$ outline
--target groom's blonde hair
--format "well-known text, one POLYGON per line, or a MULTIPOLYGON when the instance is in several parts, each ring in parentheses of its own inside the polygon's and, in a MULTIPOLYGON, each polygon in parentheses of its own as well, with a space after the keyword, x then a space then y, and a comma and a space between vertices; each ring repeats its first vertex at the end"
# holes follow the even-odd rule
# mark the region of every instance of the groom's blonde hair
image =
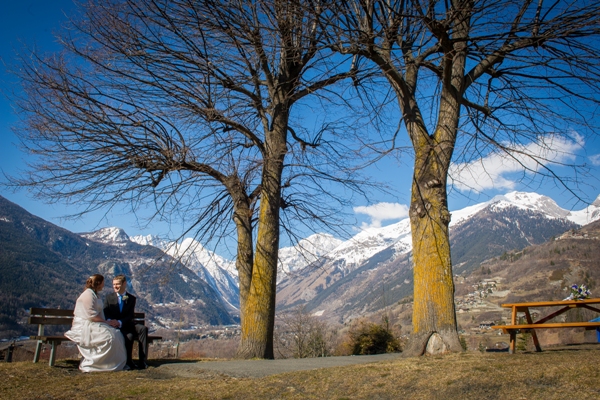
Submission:
POLYGON ((114 277, 113 280, 117 280, 121 282, 121 284, 123 284, 127 282, 127 279, 125 275, 121 274, 114 277))

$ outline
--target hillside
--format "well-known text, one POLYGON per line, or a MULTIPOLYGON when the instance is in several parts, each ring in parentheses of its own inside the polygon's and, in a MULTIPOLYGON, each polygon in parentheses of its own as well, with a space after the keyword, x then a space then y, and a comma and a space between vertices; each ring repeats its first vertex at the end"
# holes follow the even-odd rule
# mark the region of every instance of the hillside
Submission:
POLYGON ((529 246, 519 251, 511 251, 483 263, 480 268, 462 283, 457 284, 457 297, 469 292, 468 282, 488 280, 496 282, 494 292, 486 300, 494 303, 517 302, 543 300, 560 300, 566 298, 569 294, 565 289, 574 284, 586 284, 591 290, 594 297, 600 296, 598 284, 600 280, 600 260, 597 256, 600 251, 600 221, 596 221, 581 228, 570 230, 561 235, 540 245, 529 246))
POLYGON ((101 251, 94 255, 95 247, 89 250, 82 239, 61 228, 46 222, 35 217, 16 205, 0 196, 0 272, 0 336, 5 337, 14 336, 25 332, 21 323, 24 317, 24 311, 35 306, 47 306, 67 308, 72 306, 86 279, 92 273, 93 265, 89 258, 101 258, 101 251), (76 267, 69 260, 74 258, 79 260, 76 267))
MULTIPOLYGON (((481 264, 479 268, 468 274, 455 275, 455 302, 459 329, 464 333, 482 333, 476 329, 480 323, 510 321, 510 311, 499 306, 504 303, 551 300, 562 300, 569 295, 567 288, 574 284, 586 284, 591 290, 593 298, 600 296, 600 260, 595 256, 600 250, 600 220, 578 229, 572 229, 542 244, 528 246, 517 251, 508 251, 481 264)), ((386 311, 406 332, 411 330, 412 306, 409 297, 389 306, 386 311)), ((538 333, 538 337, 546 344, 568 343, 573 341, 570 335, 574 334, 571 330, 564 329, 553 332, 544 330, 538 333)), ((593 312, 579 309, 560 316, 569 321, 586 320, 598 316, 593 312)), ((584 336, 578 336, 577 341, 581 341, 584 336)))
MULTIPOLYGON (((402 313, 403 325, 410 325, 411 321, 409 306, 413 288, 410 230, 408 220, 376 230, 363 232, 340 246, 298 274, 283 280, 278 287, 277 306, 281 311, 301 306, 327 320, 340 323, 401 305, 397 313, 402 313)), ((480 279, 481 265, 511 252, 516 252, 530 246, 542 244, 566 231, 580 227, 577 222, 599 217, 598 209, 600 201, 579 212, 571 212, 560 208, 550 198, 532 193, 513 192, 484 203, 454 212, 450 235, 457 295, 462 281, 466 286, 476 284, 470 281, 480 279)))
POLYGON ((461 223, 452 227, 450 236, 453 266, 453 270, 455 274, 469 273, 479 267, 480 263, 492 257, 500 256, 506 251, 524 248, 531 245, 544 243, 551 238, 568 230, 579 227, 579 225, 566 219, 560 218, 548 218, 543 213, 515 207, 507 207, 497 210, 488 207, 461 223))
MULTIPOLYGON (((210 324, 235 323, 239 297, 234 263, 221 257, 189 238, 179 243, 170 243, 152 236, 130 238, 121 228, 106 228, 90 233, 74 234, 34 216, 0 197, 0 301, 0 335, 13 336, 32 329, 22 324, 28 308, 34 305, 72 307, 86 277, 98 271, 108 277, 124 272, 131 280, 130 290, 139 297, 139 309, 148 313, 153 329, 193 328, 210 324)), ((597 280, 584 261, 575 266, 580 258, 597 250, 571 254, 572 264, 565 265, 558 257, 575 249, 566 245, 546 255, 558 258, 532 260, 534 248, 560 236, 562 240, 577 240, 561 236, 564 232, 578 232, 581 223, 600 218, 600 200, 580 211, 563 210, 550 198, 533 193, 513 192, 452 213, 451 238, 458 309, 468 313, 472 324, 482 318, 498 316, 498 302, 528 296, 548 296, 582 275, 593 286, 597 280), (520 268, 534 267, 553 277, 554 281, 537 281, 520 268), (478 302, 486 307, 473 307, 478 287, 482 286, 494 292, 478 302), (526 281, 511 281, 507 276, 524 276, 526 281), (533 280, 540 289, 536 291, 526 289, 533 280), (521 259, 530 260, 530 264, 519 265, 521 259), (493 290, 485 281, 494 283, 493 290)), ((413 287, 410 226, 407 219, 385 227, 368 229, 343 242, 329 235, 315 234, 303 240, 295 247, 281 249, 277 302, 278 312, 300 306, 330 322, 343 323, 356 318, 393 310, 403 325, 410 325, 410 305, 413 287)))
POLYGON ((37 306, 46 307, 72 308, 88 276, 99 272, 109 279, 119 273, 126 273, 132 282, 128 289, 139 298, 138 310, 147 312, 153 329, 178 324, 183 313, 187 324, 231 324, 234 320, 214 290, 191 271, 156 248, 137 244, 127 240, 107 244, 98 239, 104 234, 79 236, 33 215, 0 196, 0 288, 0 338, 29 334, 34 330, 25 323, 28 308, 37 306))

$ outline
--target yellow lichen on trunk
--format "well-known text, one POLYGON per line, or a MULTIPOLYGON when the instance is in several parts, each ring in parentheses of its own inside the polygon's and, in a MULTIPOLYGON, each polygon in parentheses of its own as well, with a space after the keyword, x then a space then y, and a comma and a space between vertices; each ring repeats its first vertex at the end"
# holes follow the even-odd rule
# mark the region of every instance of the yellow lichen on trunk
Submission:
MULTIPOLYGON (((252 273, 252 277, 248 295, 244 304, 242 324, 242 334, 239 355, 246 358, 273 358, 273 347, 272 332, 274 317, 275 298, 276 264, 269 255, 273 250, 269 244, 277 241, 272 233, 279 232, 271 228, 269 223, 262 223, 259 228, 257 236, 257 248, 252 273)), ((265 199, 261 202, 260 221, 271 220, 272 216, 266 215, 269 201, 265 199)))
POLYGON ((457 330, 454 301, 454 292, 449 235, 449 227, 450 215, 447 208, 446 178, 449 157, 445 153, 445 148, 435 140, 436 134, 432 138, 423 131, 412 137, 421 143, 415 147, 415 169, 412 186, 410 216, 413 245, 414 284, 413 333, 420 343, 415 344, 413 350, 420 355, 420 349, 425 347, 432 334, 439 334, 444 343, 444 349, 452 351, 460 351, 457 330))
POLYGON ((234 214, 234 221, 236 225, 238 243, 237 247, 236 268, 238 272, 239 281, 240 303, 240 316, 244 315, 246 299, 249 293, 252 274, 254 256, 253 253, 253 245, 251 219, 252 215, 250 210, 247 207, 242 210, 237 210, 234 214))
MULTIPOLYGON (((455 327, 454 292, 454 288, 450 258, 450 252, 447 228, 438 220, 425 216, 412 224, 413 236, 414 284, 413 332, 437 331, 441 329, 455 327)), ((432 204, 431 209, 440 207, 436 204, 432 204)))
POLYGON ((275 313, 276 280, 279 242, 279 215, 281 196, 281 177, 283 169, 283 160, 285 153, 285 140, 280 138, 271 149, 274 157, 264 162, 257 236, 250 286, 243 312, 242 325, 242 333, 238 356, 245 358, 261 358, 270 359, 274 358, 273 343, 273 337, 275 313))

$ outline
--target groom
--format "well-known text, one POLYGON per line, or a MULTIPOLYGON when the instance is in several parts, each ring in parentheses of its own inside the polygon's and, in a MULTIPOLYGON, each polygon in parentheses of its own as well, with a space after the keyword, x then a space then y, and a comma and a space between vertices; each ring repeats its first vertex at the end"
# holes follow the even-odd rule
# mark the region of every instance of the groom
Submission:
POLYGON ((106 320, 114 320, 118 321, 120 330, 124 337, 127 355, 127 365, 131 370, 136 368, 132 358, 133 341, 137 338, 139 343, 139 364, 137 368, 143 369, 147 368, 146 360, 147 338, 148 328, 141 324, 135 324, 134 319, 134 311, 137 298, 126 291, 127 281, 125 275, 114 276, 113 283, 114 292, 107 295, 104 300, 104 312, 106 320))

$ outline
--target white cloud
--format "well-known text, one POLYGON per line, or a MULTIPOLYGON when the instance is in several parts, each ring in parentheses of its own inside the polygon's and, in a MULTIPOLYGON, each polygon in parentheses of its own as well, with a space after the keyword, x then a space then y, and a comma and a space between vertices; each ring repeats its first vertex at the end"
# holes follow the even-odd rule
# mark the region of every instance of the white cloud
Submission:
POLYGON ((371 218, 371 224, 362 223, 362 228, 377 227, 381 227, 382 221, 391 220, 398 220, 408 216, 409 207, 404 204, 383 202, 369 206, 359 206, 353 208, 354 212, 360 214, 365 214, 371 218))
MULTIPOLYGON (((506 189, 511 190, 516 187, 517 181, 505 175, 517 172, 523 172, 524 168, 535 171, 541 168, 538 162, 547 165, 568 162, 575 159, 575 153, 581 150, 585 144, 582 136, 575 133, 572 140, 559 137, 545 138, 543 143, 536 142, 516 147, 513 153, 516 159, 503 154, 494 153, 469 163, 453 164, 450 170, 450 175, 453 180, 454 187, 462 191, 471 190, 482 191, 488 189, 506 189), (532 157, 525 156, 530 154, 532 157)), ((600 154, 596 159, 600 164, 600 154)))
POLYGON ((600 166, 600 154, 596 154, 589 157, 591 164, 595 166, 600 166))

